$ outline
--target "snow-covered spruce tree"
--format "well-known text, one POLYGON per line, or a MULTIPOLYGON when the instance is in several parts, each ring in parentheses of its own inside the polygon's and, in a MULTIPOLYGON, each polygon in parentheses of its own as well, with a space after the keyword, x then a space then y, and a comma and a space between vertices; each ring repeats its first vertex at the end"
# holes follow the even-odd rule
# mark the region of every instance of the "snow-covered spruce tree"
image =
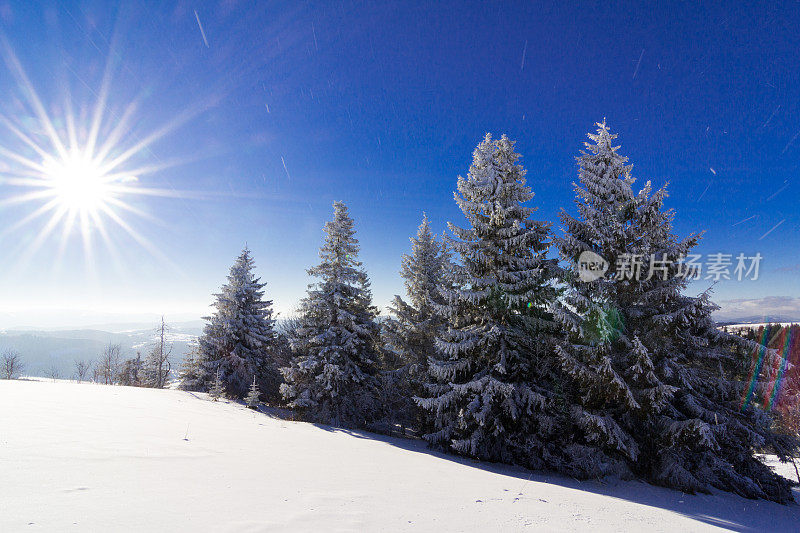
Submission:
POLYGON ((122 364, 117 378, 120 385, 137 387, 142 386, 144 379, 144 362, 141 357, 141 353, 137 352, 135 357, 127 359, 122 364))
POLYGON ((249 250, 245 248, 231 267, 227 282, 216 296, 214 315, 205 318, 207 323, 199 340, 199 353, 200 381, 207 390, 218 369, 227 394, 237 398, 243 398, 248 390, 251 378, 254 374, 260 383, 269 383, 277 371, 270 355, 275 346, 274 320, 272 314, 272 300, 263 300, 265 284, 253 275, 254 263, 249 250))
POLYGON ((189 346, 186 356, 181 366, 178 378, 179 380, 179 386, 181 390, 196 391, 202 390, 201 374, 199 354, 199 346, 197 341, 192 341, 189 346))
POLYGON ((300 312, 291 341, 294 356, 290 366, 281 369, 286 382, 280 387, 287 404, 306 419, 339 425, 362 427, 374 416, 378 327, 375 321, 376 311, 371 302, 370 282, 358 259, 359 245, 355 235, 354 224, 344 203, 337 201, 334 205, 334 218, 324 226, 326 237, 320 252, 321 263, 307 271, 320 280, 310 285, 306 296, 301 303, 300 312))
POLYGON ((386 319, 382 325, 384 352, 381 392, 381 402, 391 424, 412 425, 422 426, 422 421, 418 406, 413 401, 413 397, 423 393, 423 385, 428 379, 428 358, 435 354, 435 340, 442 332, 445 321, 434 307, 445 303, 438 289, 444 282, 443 276, 449 263, 449 255, 444 242, 438 241, 432 232, 427 217, 424 215, 416 236, 411 238, 412 247, 411 254, 403 254, 400 273, 404 281, 408 302, 397 294, 388 308, 393 316, 386 319))
POLYGON ((225 396, 225 386, 221 376, 221 372, 218 368, 214 375, 214 379, 209 389, 209 395, 214 402, 225 396))
POLYGON ((446 303, 438 308, 448 319, 448 328, 437 341, 437 355, 432 359, 429 370, 432 380, 425 398, 417 398, 418 404, 430 413, 436 428, 424 437, 433 445, 479 459, 516 463, 535 468, 558 467, 558 407, 554 392, 557 387, 551 336, 555 326, 546 310, 557 294, 551 282, 554 264, 544 258, 548 245, 549 224, 530 219, 536 208, 524 205, 534 197, 512 142, 506 136, 494 141, 488 134, 476 149, 466 178, 459 177, 455 199, 469 222, 468 229, 448 225, 456 237, 448 240, 458 259, 445 286, 439 287, 446 303))
POLYGON ((445 303, 438 289, 443 283, 443 277, 445 269, 449 263, 449 256, 444 243, 438 241, 431 231, 428 219, 425 215, 415 237, 411 238, 412 248, 411 254, 404 254, 401 263, 400 274, 404 281, 408 302, 397 294, 388 307, 393 316, 384 324, 384 335, 385 341, 395 358, 396 366, 411 365, 413 374, 427 373, 428 357, 435 353, 435 339, 440 332, 444 321, 442 316, 436 312, 435 305, 445 303))
POLYGON ((255 375, 251 384, 248 394, 245 399, 246 405, 250 408, 255 409, 259 403, 260 391, 257 384, 255 375))
POLYGON ((614 136, 603 122, 578 159, 580 185, 576 185, 578 218, 562 213, 565 235, 556 240, 563 260, 569 263, 564 278, 569 289, 553 308, 555 317, 570 335, 556 350, 564 372, 571 413, 570 424, 564 428, 573 434, 574 442, 565 448, 568 458, 566 469, 575 476, 636 475, 652 482, 690 492, 707 491, 713 486, 749 497, 762 497, 785 503, 792 498, 788 482, 753 457, 754 449, 771 449, 784 458, 796 444, 771 432, 768 417, 757 409, 741 407, 743 384, 737 375, 741 363, 734 345, 745 341, 719 331, 710 315, 715 308, 706 292, 698 297, 684 296, 688 278, 679 274, 680 262, 698 242, 696 234, 680 240, 672 232, 673 211, 664 209, 665 187, 652 194, 649 182, 637 195, 632 190, 631 168, 613 145, 614 136), (594 252, 610 262, 609 271, 600 279, 581 281, 577 259, 586 251, 594 252))

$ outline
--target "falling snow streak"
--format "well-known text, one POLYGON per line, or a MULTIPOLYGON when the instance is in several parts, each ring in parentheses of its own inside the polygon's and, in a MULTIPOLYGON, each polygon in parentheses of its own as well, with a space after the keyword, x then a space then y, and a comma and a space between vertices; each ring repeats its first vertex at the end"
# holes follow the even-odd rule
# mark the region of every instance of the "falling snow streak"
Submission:
POLYGON ((528 40, 525 40, 522 56, 521 65, 521 71, 524 70, 526 55, 528 40))
POLYGON ((749 217, 748 217, 733 224, 732 227, 734 227, 748 221, 753 219, 756 218, 757 215, 753 215, 749 217))
POLYGON ((787 181, 784 185, 784 186, 780 188, 774 193, 767 198, 766 201, 769 201, 775 198, 775 197, 789 186, 789 182, 787 181))
POLYGON ((203 41, 206 47, 209 48, 209 44, 202 24, 199 18, 198 12, 195 9, 194 12, 199 29, 200 30, 203 41))
POLYGON ((638 72, 643 56, 645 50, 643 48, 642 50, 639 58, 637 62, 637 63, 632 79, 636 79, 635 78, 638 72))
POLYGON ((783 219, 779 222, 764 234, 759 238, 759 240, 763 240, 765 238, 770 234, 776 229, 784 223, 786 219, 783 219))
POLYGON ((287 179, 291 180, 291 178, 288 170, 283 156, 281 156, 281 161, 287 177, 287 179))
POLYGON ((699 197, 697 198, 696 202, 700 202, 700 201, 709 189, 712 184, 713 184, 713 180, 712 180, 703 191, 699 197))
POLYGON ((782 105, 778 105, 766 121, 761 125, 760 129, 761 129, 765 128, 774 117, 777 113, 781 106, 782 105))
POLYGON ((794 142, 800 135, 800 131, 798 131, 790 140, 786 145, 782 151, 781 154, 782 155, 789 149, 794 142))

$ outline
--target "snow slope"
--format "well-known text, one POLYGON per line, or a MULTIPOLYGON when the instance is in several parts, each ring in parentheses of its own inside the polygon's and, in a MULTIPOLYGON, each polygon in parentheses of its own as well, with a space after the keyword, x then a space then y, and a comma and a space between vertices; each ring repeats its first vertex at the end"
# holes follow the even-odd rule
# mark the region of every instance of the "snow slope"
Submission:
MULTIPOLYGON (((422 443, 281 420, 232 404, 209 401, 204 394, 51 381, 0 381, 0 531, 380 531, 417 530, 428 531, 607 530, 688 531, 714 529, 796 531, 800 524, 800 506, 748 500, 728 494, 692 496, 638 482, 584 482, 497 465, 487 465, 429 452, 422 443)), ((795 476, 793 467, 781 465, 787 475, 795 476)))

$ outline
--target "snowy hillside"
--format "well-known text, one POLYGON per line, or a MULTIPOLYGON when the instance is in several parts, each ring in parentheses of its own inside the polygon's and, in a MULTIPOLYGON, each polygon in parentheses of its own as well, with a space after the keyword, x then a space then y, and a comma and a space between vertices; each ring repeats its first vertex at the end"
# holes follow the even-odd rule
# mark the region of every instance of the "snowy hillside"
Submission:
MULTIPOLYGON (((800 523, 800 506, 748 500, 727 494, 691 496, 637 482, 582 482, 495 465, 487 465, 429 452, 422 443, 281 420, 228 403, 208 401, 206 395, 177 391, 45 381, 0 381, 0 531, 117 531, 121 530, 204 531, 375 531, 379 530, 464 531, 516 531, 529 527, 538 529, 683 531, 715 529, 791 531, 800 523)), ((794 477, 794 468, 781 465, 783 474, 794 477)))

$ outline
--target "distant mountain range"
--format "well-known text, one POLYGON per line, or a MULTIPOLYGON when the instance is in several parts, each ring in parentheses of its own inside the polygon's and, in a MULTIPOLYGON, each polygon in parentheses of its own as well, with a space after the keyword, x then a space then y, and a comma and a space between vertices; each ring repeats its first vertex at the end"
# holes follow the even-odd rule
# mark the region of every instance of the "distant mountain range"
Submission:
MULTIPOLYGON (((143 358, 156 339, 156 330, 152 327, 142 327, 142 324, 110 324, 105 326, 111 331, 98 329, 46 330, 20 329, 0 331, 0 354, 9 348, 19 352, 25 365, 25 375, 48 377, 54 369, 63 379, 73 376, 75 360, 96 360, 107 345, 117 344, 121 345, 123 358, 134 357, 137 351, 141 352, 143 358)), ((202 330, 202 322, 194 321, 185 323, 170 324, 168 338, 172 346, 173 369, 179 368, 189 348, 189 344, 199 336, 202 330)))
POLYGON ((800 323, 800 317, 792 316, 774 315, 776 316, 754 315, 756 316, 738 317, 730 317, 726 319, 717 318, 717 322, 719 326, 738 324, 752 324, 775 323, 800 323))

